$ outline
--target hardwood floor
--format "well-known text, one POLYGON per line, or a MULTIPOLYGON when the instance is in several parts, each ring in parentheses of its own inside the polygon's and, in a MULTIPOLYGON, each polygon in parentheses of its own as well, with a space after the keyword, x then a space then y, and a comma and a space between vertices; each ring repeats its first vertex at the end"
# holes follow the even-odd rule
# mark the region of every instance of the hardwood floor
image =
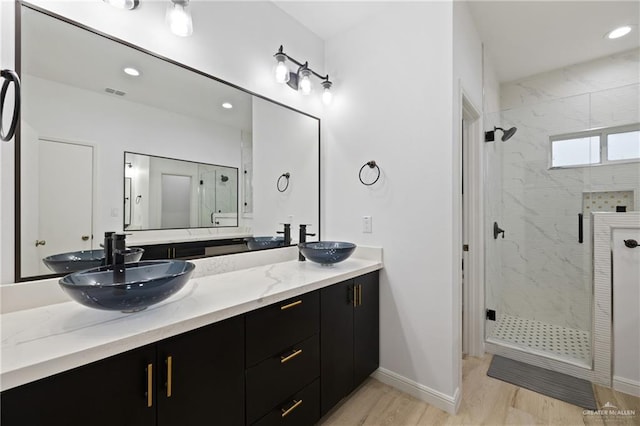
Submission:
POLYGON ((609 402, 621 410, 635 410, 635 416, 585 415, 582 408, 491 378, 486 375, 492 357, 488 353, 483 359, 467 357, 463 363, 463 379, 462 400, 459 413, 454 416, 410 396, 378 381, 370 378, 349 397, 321 419, 319 425, 330 426, 381 425, 396 426, 441 425, 555 425, 562 426, 585 425, 640 425, 640 398, 635 397, 595 385, 595 392, 598 408, 609 402))

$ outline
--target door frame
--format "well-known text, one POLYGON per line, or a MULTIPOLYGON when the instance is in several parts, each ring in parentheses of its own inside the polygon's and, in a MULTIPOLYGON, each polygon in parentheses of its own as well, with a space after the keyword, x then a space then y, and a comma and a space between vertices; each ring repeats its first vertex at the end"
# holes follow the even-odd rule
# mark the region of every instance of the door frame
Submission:
POLYGON ((462 195, 459 191, 457 195, 460 199, 459 207, 460 229, 460 266, 462 261, 462 230, 463 222, 469 226, 463 231, 470 249, 467 253, 464 277, 465 285, 464 289, 465 297, 460 291, 459 304, 461 318, 463 308, 465 313, 463 320, 460 339, 465 343, 466 353, 471 356, 480 357, 484 354, 484 234, 484 212, 483 191, 484 177, 482 160, 484 151, 482 116, 481 112, 473 103, 460 82, 459 87, 459 107, 458 140, 460 145, 459 156, 460 171, 459 178, 462 184, 463 174, 467 176, 468 185, 464 188, 467 209, 463 211, 462 206, 462 195), (466 163, 462 160, 463 148, 466 153, 466 163))

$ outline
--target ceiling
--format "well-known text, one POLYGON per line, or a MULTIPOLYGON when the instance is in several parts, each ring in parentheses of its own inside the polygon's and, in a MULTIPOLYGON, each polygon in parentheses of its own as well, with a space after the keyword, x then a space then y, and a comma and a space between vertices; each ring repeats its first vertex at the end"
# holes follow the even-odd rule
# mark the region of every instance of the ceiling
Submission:
MULTIPOLYGON (((467 3, 487 53, 501 82, 511 81, 542 72, 594 59, 640 46, 638 29, 640 10, 640 1, 543 1, 492 1, 472 0, 467 3), (608 40, 603 37, 607 31, 624 24, 635 25, 634 31, 629 35, 617 40, 608 40)), ((393 2, 373 1, 272 1, 280 8, 324 40, 328 39, 352 28, 374 15, 383 13, 393 7, 393 2)))
POLYGON ((134 49, 32 10, 23 8, 21 27, 22 33, 22 72, 38 77, 93 92, 106 97, 116 97, 120 100, 142 104, 187 116, 214 121, 234 128, 251 129, 252 101, 251 95, 229 86, 134 49), (123 67, 134 67, 142 72, 139 77, 128 76, 123 71, 123 67), (124 92, 123 96, 107 93, 106 88, 124 92), (222 102, 231 102, 233 109, 223 109, 222 102))

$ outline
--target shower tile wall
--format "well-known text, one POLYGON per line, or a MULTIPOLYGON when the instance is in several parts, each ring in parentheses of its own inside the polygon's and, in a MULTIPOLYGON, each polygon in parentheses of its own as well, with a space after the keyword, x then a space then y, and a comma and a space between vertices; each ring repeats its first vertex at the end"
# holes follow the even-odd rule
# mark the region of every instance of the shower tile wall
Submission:
POLYGON ((499 314, 512 315, 579 330, 591 330, 592 300, 590 217, 585 215, 583 244, 578 243, 578 215, 583 209, 583 193, 595 191, 634 191, 634 206, 639 206, 640 163, 633 163, 605 166, 549 170, 549 136, 599 127, 640 122, 638 107, 639 91, 638 78, 640 50, 636 50, 542 74, 501 86, 501 115, 485 116, 497 125, 507 128, 515 125, 519 132, 505 144, 499 141, 487 144, 486 162, 487 180, 491 186, 491 170, 498 170, 497 161, 501 162, 501 194, 496 197, 497 185, 490 187, 486 210, 488 221, 496 220, 506 232, 505 239, 496 241, 492 236, 487 240, 487 308, 496 308, 499 314), (491 256, 497 252, 501 259, 501 274, 495 272, 491 256))

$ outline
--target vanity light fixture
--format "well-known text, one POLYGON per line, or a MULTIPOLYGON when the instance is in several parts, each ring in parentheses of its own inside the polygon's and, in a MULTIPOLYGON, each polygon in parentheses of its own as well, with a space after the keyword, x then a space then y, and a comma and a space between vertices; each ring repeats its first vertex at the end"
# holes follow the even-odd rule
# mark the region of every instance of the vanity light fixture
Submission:
POLYGON ((176 35, 183 37, 190 36, 193 32, 193 25, 189 5, 189 0, 170 0, 170 4, 168 6, 166 14, 166 20, 172 32, 176 35))
POLYGON ((321 84, 323 88, 322 99, 326 106, 332 102, 332 95, 331 91, 332 83, 329 79, 329 75, 323 76, 317 73, 310 68, 307 62, 302 63, 283 52, 282 44, 279 49, 274 55, 277 62, 274 71, 275 80, 279 83, 285 83, 293 89, 301 92, 305 95, 311 94, 312 88, 311 75, 321 80, 321 84), (287 60, 298 66, 297 72, 291 72, 286 65, 287 60))
POLYGON ((628 26, 623 26, 616 28, 605 35, 606 38, 611 39, 615 39, 620 38, 630 33, 632 29, 631 26, 626 25, 628 26))
POLYGON ((221 106, 225 109, 232 109, 233 107, 233 105, 232 104, 228 102, 223 102, 221 106))
POLYGON ((123 70, 123 72, 130 76, 137 77, 141 75, 140 71, 135 68, 131 67, 125 67, 123 70))
POLYGON ((139 0, 102 0, 106 3, 112 6, 120 9, 131 10, 136 9, 139 5, 139 0))

